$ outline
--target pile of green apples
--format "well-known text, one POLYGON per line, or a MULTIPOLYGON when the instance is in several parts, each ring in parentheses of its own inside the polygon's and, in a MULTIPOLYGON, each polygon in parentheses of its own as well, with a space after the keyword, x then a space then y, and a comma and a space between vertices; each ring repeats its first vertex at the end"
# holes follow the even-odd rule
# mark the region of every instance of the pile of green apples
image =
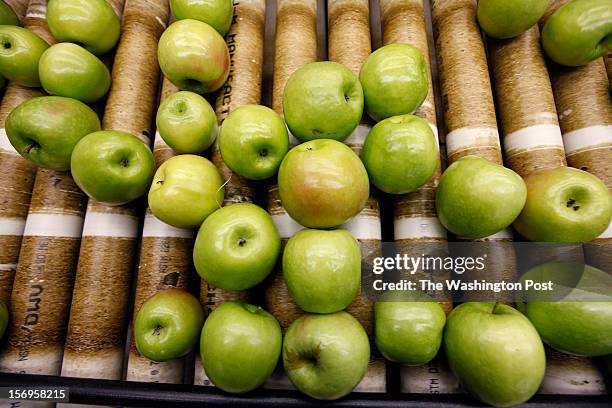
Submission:
MULTIPOLYGON (((160 292, 145 301, 134 320, 134 338, 140 354, 154 361, 166 361, 184 356, 198 344, 205 373, 218 388, 241 394, 263 385, 281 359, 288 377, 299 390, 314 398, 328 400, 346 396, 365 376, 373 346, 360 322, 344 311, 360 291, 362 255, 357 240, 341 226, 364 209, 371 185, 392 196, 416 191, 434 177, 439 162, 438 139, 428 123, 414 114, 429 92, 426 58, 411 44, 389 44, 370 54, 358 76, 335 62, 312 62, 293 73, 284 90, 283 117, 265 106, 249 105, 234 109, 218 127, 215 112, 204 95, 218 90, 228 78, 231 58, 224 38, 234 16, 230 0, 193 1, 170 0, 175 20, 159 39, 158 58, 162 73, 181 90, 165 99, 156 113, 158 134, 178 154, 156 168, 150 148, 136 135, 101 129, 97 114, 88 106, 106 95, 112 78, 98 56, 111 50, 119 39, 120 22, 105 0, 49 0, 47 18, 52 33, 60 43, 50 47, 34 33, 16 26, 0 25, 0 75, 20 85, 44 88, 51 96, 32 99, 18 106, 7 118, 6 129, 10 142, 22 156, 44 168, 72 172, 75 182, 89 197, 109 205, 123 205, 148 193, 148 206, 158 219, 177 228, 198 228, 193 254, 195 269, 209 285, 228 291, 248 290, 262 284, 279 263, 292 300, 306 313, 291 324, 283 336, 278 320, 259 306, 238 302, 224 302, 206 318, 199 301, 187 291, 171 289, 160 292), (216 166, 202 155, 216 142, 225 163, 234 173, 249 180, 277 180, 281 202, 290 217, 304 228, 288 240, 281 255, 281 238, 271 215, 254 203, 242 203, 223 207, 225 181, 216 166), (377 122, 367 134, 361 158, 343 142, 358 131, 364 112, 377 122)), ((521 305, 521 311, 499 303, 465 303, 455 308, 447 318, 440 305, 423 296, 401 293, 382 298, 375 306, 375 346, 389 361, 417 365, 433 360, 442 347, 454 372, 468 391, 486 403, 503 407, 524 402, 536 392, 545 373, 544 343, 567 353, 592 356, 612 354, 612 302, 535 302, 521 305)), ((440 179, 435 203, 441 224, 458 237, 473 239, 488 237, 512 225, 526 240, 551 242, 588 242, 607 230, 612 216, 612 195, 603 182, 587 172, 566 167, 536 172, 523 179, 512 170, 475 156, 465 156, 447 168, 440 179)), ((596 25, 602 46, 610 48, 610 3, 603 0, 576 0, 556 11, 543 30, 544 47, 555 61, 583 63, 587 56, 554 55, 558 42, 579 41, 587 31, 580 16, 604 13, 608 25, 596 25), (576 18, 576 26, 567 25, 570 18, 576 18)), ((515 36, 537 22, 549 1, 480 1, 477 15, 484 30, 502 37, 515 36), (511 20, 503 7, 509 4, 527 9, 511 20)))

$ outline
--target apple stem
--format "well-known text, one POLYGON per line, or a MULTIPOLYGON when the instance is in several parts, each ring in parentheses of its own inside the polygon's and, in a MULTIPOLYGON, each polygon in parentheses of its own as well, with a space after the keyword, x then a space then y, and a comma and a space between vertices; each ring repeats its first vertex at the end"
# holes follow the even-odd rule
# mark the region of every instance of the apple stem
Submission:
POLYGON ((496 313, 497 306, 501 303, 499 302, 495 302, 495 304, 494 305, 491 313, 494 314, 496 313))

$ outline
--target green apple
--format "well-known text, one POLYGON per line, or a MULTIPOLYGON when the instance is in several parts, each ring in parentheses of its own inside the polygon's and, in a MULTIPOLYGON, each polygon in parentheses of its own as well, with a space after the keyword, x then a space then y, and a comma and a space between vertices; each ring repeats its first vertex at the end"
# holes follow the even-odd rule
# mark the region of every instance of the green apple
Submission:
POLYGON ((358 243, 347 230, 315 230, 305 229, 296 233, 287 243, 283 252, 282 265, 283 274, 290 294, 297 305, 305 311, 315 313, 332 313, 345 309, 353 300, 360 287, 361 279, 361 251, 358 243))
POLYGON ((107 53, 115 46, 119 39, 121 22, 119 18, 109 3, 105 0, 48 0, 46 17, 49 28, 54 38, 59 42, 71 42, 82 46, 95 55, 101 55, 107 53))
POLYGON ((215 287, 226 290, 245 290, 253 287, 263 281, 273 270, 280 252, 281 243, 279 234, 270 215, 257 205, 249 203, 238 203, 220 209, 208 216, 199 229, 194 247, 193 257, 196 270, 203 280, 215 287))
POLYGON ((279 193, 283 205, 291 217, 305 227, 314 228, 329 228, 341 225, 361 211, 364 207, 369 194, 369 184, 367 172, 358 156, 347 146, 335 140, 325 139, 318 139, 301 144, 290 150, 282 161, 278 175, 279 193))
POLYGON ((261 180, 274 176, 277 172, 282 160, 287 152, 289 147, 288 133, 282 118, 275 112, 269 108, 259 105, 246 105, 233 110, 223 122, 221 128, 219 136, 219 147, 224 162, 236 173, 248 179, 261 180))
POLYGON ((187 19, 192 19, 201 21, 210 25, 223 36, 229 31, 233 17, 233 7, 232 0, 170 0, 170 4, 173 16, 178 20, 187 19))
POLYGON ((200 345, 200 352, 203 366, 206 374, 215 385, 225 391, 236 393, 242 393, 250 391, 262 385, 273 372, 276 366, 281 353, 282 339, 280 325, 272 315, 261 308, 250 304, 232 301, 222 303, 216 308, 207 319, 202 330, 200 345))
POLYGON ((116 131, 99 131, 86 136, 75 146, 71 160, 71 170, 75 182, 88 196, 102 203, 109 205, 122 205, 139 198, 147 192, 155 171, 155 161, 149 148, 137 137, 127 133, 116 131))
POLYGON ((554 61, 560 64, 570 66, 580 66, 600 57, 612 49, 612 5, 609 0, 573 0, 557 9, 547 20, 542 30, 542 44, 548 56, 554 61))
POLYGON ((95 56, 83 48, 71 43, 60 43, 52 46, 43 53, 39 62, 39 75, 41 84, 47 93, 76 99, 86 103, 92 103, 98 101, 108 92, 111 82, 111 76, 106 65, 95 56))
POLYGON ((34 33, 22 27, 5 25, 0 27, 0 75, 11 81, 23 86, 30 87, 39 87, 41 84, 39 78, 38 66, 40 57, 49 46, 44 40, 34 33))
POLYGON ((12 8, 3 1, 0 1, 0 25, 10 25, 19 26, 20 22, 19 19, 15 13, 12 8))
POLYGON ((194 155, 181 155, 170 158, 157 169, 148 196, 149 207, 157 218, 166 223, 179 228, 195 228, 200 226, 206 218, 221 206, 224 198, 224 183, 221 175, 215 165, 205 158, 194 155))
POLYGON ((425 100, 429 88, 426 62, 420 50, 409 44, 389 44, 378 49, 369 56, 362 66, 359 76, 362 85, 365 98, 365 109, 372 118, 377 121, 393 116, 413 113, 425 100))
POLYGON ((283 361, 285 370, 292 383, 302 392, 311 397, 322 400, 331 400, 340 398, 351 392, 359 383, 366 373, 370 357, 370 347, 367 335, 359 322, 348 313, 342 311, 332 314, 307 314, 294 321, 289 327, 285 335, 283 346, 283 361))
POLYGON ((151 360, 159 362, 166 361, 181 357, 188 353, 197 344, 204 320, 204 313, 198 299, 186 291, 174 288, 170 288, 158 292, 143 303, 135 318, 134 325, 134 337, 137 349, 141 355, 151 360))
POLYGON ((307 64, 293 73, 287 82, 284 90, 283 101, 284 118, 292 134, 302 142, 317 139, 333 139, 342 141, 350 135, 360 122, 363 113, 364 99, 362 87, 356 75, 350 70, 344 66, 335 62, 326 61, 307 64))
POLYGON ((189 19, 176 21, 166 29, 159 40, 158 49, 158 58, 161 69, 166 77, 175 85, 182 90, 188 90, 200 94, 214 92, 224 84, 229 75, 230 59, 227 45, 222 36, 209 25, 200 21, 189 19))
POLYGON ((10 142, 23 157, 44 168, 62 171, 70 169, 71 156, 76 145, 82 138, 91 133, 100 130, 100 122, 96 113, 86 105, 74 99, 54 96, 47 96, 34 98, 23 102, 9 114, 6 123, 6 131, 10 142))
POLYGON ((485 31, 487 35, 493 38, 503 39, 515 37, 524 32, 537 23, 544 14, 548 7, 550 0, 479 0, 477 10, 477 17, 481 28, 485 31))
POLYGON ((544 347, 536 330, 526 317, 512 307, 502 304, 490 302, 468 302, 460 305, 449 314, 444 334, 444 346, 450 367, 468 392, 487 404, 500 407, 507 407, 525 402, 537 391, 543 379, 546 365, 544 347))
POLYGON ((8 325, 9 319, 9 313, 8 308, 5 302, 0 302, 0 339, 2 339, 8 325))
POLYGON ((525 184, 520 176, 511 170, 482 158, 475 156, 465 156, 448 167, 441 177, 436 196, 436 207, 439 219, 445 228, 461 237, 475 239, 486 237, 494 234, 508 227, 516 218, 524 206, 527 194, 525 184))
POLYGON ((558 167, 558 168, 542 170, 532 173, 525 178, 527 189, 527 199, 524 208, 514 223, 514 228, 522 235, 531 241, 554 242, 586 242, 595 238, 605 231, 609 224, 612 216, 612 195, 604 183, 595 176, 587 172, 569 167, 558 167))
POLYGON ((159 107, 156 118, 157 129, 161 137, 171 148, 180 153, 200 153, 209 148, 216 139, 218 131, 216 114, 207 100, 198 94, 187 91, 179 91, 166 98, 159 107))
POLYGON ((382 120, 374 126, 368 135, 363 146, 362 159, 370 177, 371 182, 382 191, 392 194, 403 194, 415 191, 430 180, 437 168, 439 160, 439 153, 437 140, 429 124, 424 120, 416 116, 408 115, 395 116, 382 120))

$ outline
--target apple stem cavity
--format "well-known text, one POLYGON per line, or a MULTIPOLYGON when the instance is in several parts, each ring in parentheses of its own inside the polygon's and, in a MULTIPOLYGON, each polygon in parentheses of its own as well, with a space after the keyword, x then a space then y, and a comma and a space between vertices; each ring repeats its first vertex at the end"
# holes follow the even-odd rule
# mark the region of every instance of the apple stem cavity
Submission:
POLYGON ((32 150, 38 149, 41 146, 38 143, 34 142, 28 146, 25 150, 26 155, 27 154, 30 154, 32 150))
POLYGON ((9 49, 12 48, 12 44, 11 43, 7 41, 8 42, 3 42, 3 46, 5 49, 9 49))
POLYGON ((237 242, 240 247, 244 247, 244 244, 245 246, 247 242, 246 239, 242 238, 239 238, 237 242))
POLYGON ((572 207, 575 211, 579 210, 580 206, 578 205, 574 205, 576 204, 576 200, 572 198, 569 198, 566 203, 567 208, 572 207))
POLYGON ((266 157, 268 155, 268 151, 266 149, 262 149, 259 151, 259 155, 262 157, 266 157))
POLYGON ((119 163, 122 167, 128 167, 129 162, 128 159, 124 159, 126 158, 122 159, 119 163))
POLYGON ((156 325, 156 326, 153 331, 153 335, 160 335, 161 333, 161 329, 162 331, 163 327, 159 325, 156 325))

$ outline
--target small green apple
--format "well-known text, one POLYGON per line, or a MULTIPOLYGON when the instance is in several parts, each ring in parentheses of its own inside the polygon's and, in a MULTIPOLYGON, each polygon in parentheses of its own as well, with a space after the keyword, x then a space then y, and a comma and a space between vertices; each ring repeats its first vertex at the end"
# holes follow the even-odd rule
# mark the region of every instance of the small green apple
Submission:
POLYGON ((609 0, 573 0, 557 9, 547 20, 542 30, 542 44, 548 56, 554 61, 560 64, 570 66, 580 66, 600 57, 612 49, 612 5, 609 0))
POLYGON ((364 99, 362 87, 356 75, 346 67, 335 62, 325 61, 307 64, 293 73, 287 82, 284 90, 283 101, 284 116, 291 133, 302 142, 317 139, 331 139, 342 141, 348 137, 358 125, 363 113, 364 99))
POLYGON ((186 291, 174 288, 161 290, 143 303, 135 318, 134 325, 134 337, 137 349, 141 355, 153 361, 162 362, 181 357, 188 353, 197 344, 204 320, 204 313, 198 299, 186 291))
POLYGON ((187 91, 179 91, 166 98, 159 107, 156 118, 157 129, 161 137, 171 148, 180 153, 190 153, 195 154, 200 153, 209 148, 216 139, 218 131, 216 114, 207 100, 198 94, 187 91))
POLYGON ((168 160, 159 167, 152 182, 148 197, 149 206, 154 215, 163 222, 179 228, 195 228, 200 226, 208 216, 218 209, 223 201, 224 195, 223 179, 215 165, 205 158, 194 155, 179 155, 168 160))
POLYGON ((3 1, 0 1, 0 25, 10 25, 19 26, 20 22, 19 19, 15 13, 12 8, 3 1))
POLYGON ((290 150, 282 161, 278 175, 279 193, 283 205, 291 217, 304 226, 311 228, 329 228, 341 225, 361 211, 364 207, 369 194, 369 182, 367 173, 359 157, 346 145, 335 140, 325 139, 318 139, 301 144, 290 150))
POLYGON ((509 226, 516 218, 524 206, 527 194, 525 184, 520 176, 511 170, 482 158, 475 156, 465 156, 448 167, 441 177, 436 196, 436 209, 441 223, 451 232, 465 238, 476 239, 486 237, 496 233, 509 226))
POLYGON ((210 25, 223 36, 229 31, 233 17, 233 7, 232 0, 170 0, 170 4, 173 16, 178 20, 187 19, 192 19, 201 21, 210 25))
POLYGON ((48 0, 46 18, 53 37, 59 42, 69 42, 79 44, 95 55, 101 55, 107 53, 115 46, 119 39, 121 22, 119 18, 107 0, 48 0))
POLYGON ((212 286, 226 290, 246 290, 262 282, 273 270, 280 252, 281 243, 279 234, 270 215, 266 211, 254 204, 248 203, 238 203, 220 209, 208 216, 199 229, 195 243, 193 256, 196 269, 201 278, 212 286))
POLYGON ((612 195, 604 183, 595 176, 587 172, 569 167, 557 167, 559 168, 541 170, 530 174, 525 179, 527 190, 527 199, 524 208, 514 223, 514 228, 522 235, 531 241, 554 242, 586 242, 595 238, 605 231, 609 224, 612 216, 612 195))
POLYGON ((382 191, 392 194, 403 194, 415 191, 430 180, 436 171, 439 160, 439 153, 437 140, 430 126, 425 120, 413 115, 402 115, 388 118, 381 121, 374 126, 368 135, 363 146, 362 158, 372 183, 382 191))
POLYGON ((23 157, 42 167, 62 171, 70 169, 71 156, 77 142, 90 133, 100 130, 100 122, 96 113, 86 105, 74 99, 54 96, 47 96, 34 98, 23 102, 9 114, 6 123, 6 131, 10 142, 23 157))
POLYGON ((365 109, 372 118, 377 121, 393 116, 413 113, 423 102, 427 95, 429 86, 428 82, 427 67, 423 56, 420 50, 409 44, 389 44, 378 49, 369 56, 362 66, 359 76, 362 85, 365 98, 365 109))
POLYGON ((296 233, 287 243, 283 252, 282 265, 283 273, 290 295, 299 307, 305 311, 315 313, 332 313, 345 309, 353 300, 360 287, 361 279, 361 250, 355 238, 346 230, 315 230, 305 229, 296 233))
POLYGON ((481 28, 485 31, 487 35, 493 38, 503 39, 515 37, 524 32, 537 23, 544 14, 548 7, 550 0, 479 0, 477 10, 477 17, 481 28))
POLYGON ((39 71, 40 81, 43 87, 48 94, 70 97, 86 103, 92 103, 98 101, 108 92, 111 82, 111 75, 106 65, 95 56, 83 48, 71 43, 60 43, 52 46, 43 53, 39 62, 39 71))
POLYGON ((219 136, 219 147, 224 162, 236 173, 248 179, 261 180, 274 176, 277 172, 282 160, 287 152, 289 147, 288 133, 282 118, 275 112, 269 108, 259 105, 244 105, 231 112, 222 124, 219 136))
POLYGON ((499 407, 506 407, 523 403, 533 396, 538 389, 544 376, 546 362, 544 348, 537 331, 525 316, 515 309, 507 305, 489 302, 468 302, 458 306, 449 314, 444 334, 444 346, 450 367, 468 392, 487 404, 499 407))
POLYGON ((367 335, 361 324, 348 313, 342 311, 331 314, 307 314, 294 321, 289 327, 285 335, 283 346, 283 361, 285 370, 292 383, 302 392, 311 397, 322 400, 332 400, 340 398, 351 392, 361 381, 367 370, 370 357, 370 346, 367 335))
POLYGON ((262 385, 273 372, 276 366, 281 353, 282 337, 280 325, 272 315, 261 308, 250 304, 232 301, 222 303, 216 308, 207 319, 202 330, 200 345, 200 352, 205 373, 215 385, 225 391, 236 393, 242 393, 250 391, 262 385))
POLYGON ((49 46, 44 40, 34 33, 22 27, 5 25, 0 27, 0 75, 11 81, 23 86, 30 87, 39 87, 41 84, 39 78, 38 66, 40 57, 49 46))
POLYGON ((109 205, 122 205, 134 200, 145 194, 152 180, 155 170, 155 161, 149 148, 137 137, 127 133, 116 131, 98 131, 85 136, 75 147, 71 159, 71 170, 75 182, 88 196, 102 203, 109 205))
POLYGON ((2 339, 8 325, 9 319, 9 313, 8 308, 5 302, 0 302, 0 339, 2 339))
POLYGON ((209 25, 200 21, 189 19, 177 21, 170 25, 161 36, 158 46, 158 58, 161 69, 166 77, 175 85, 182 90, 192 91, 199 94, 214 92, 224 84, 229 75, 230 59, 227 45, 222 36, 209 25))

